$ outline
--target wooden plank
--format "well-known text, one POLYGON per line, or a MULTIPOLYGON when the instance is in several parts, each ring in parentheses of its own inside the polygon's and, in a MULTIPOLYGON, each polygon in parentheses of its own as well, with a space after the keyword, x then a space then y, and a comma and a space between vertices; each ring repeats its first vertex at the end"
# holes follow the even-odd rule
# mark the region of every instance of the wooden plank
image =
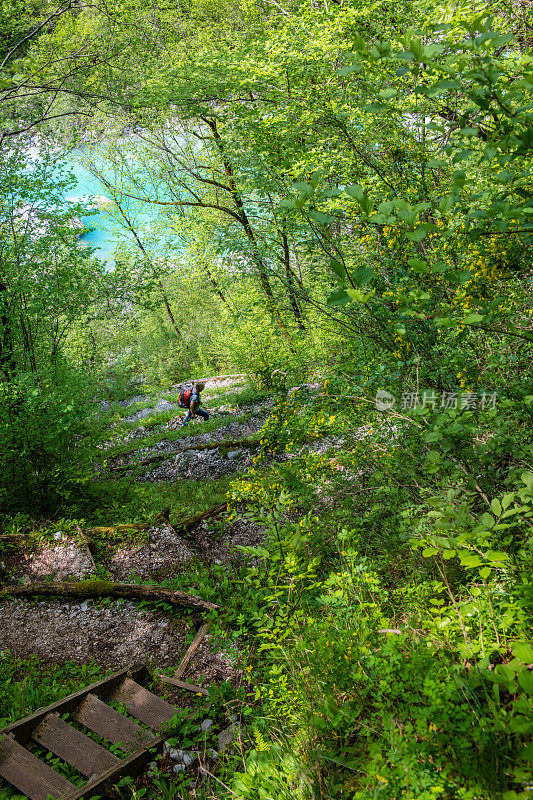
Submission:
POLYGON ((196 652, 200 644, 208 632, 209 631, 209 627, 208 623, 204 623, 197 632, 195 637, 186 652, 180 664, 175 672, 173 677, 178 680, 183 676, 196 652))
POLYGON ((202 687, 192 684, 188 683, 166 676, 161 675, 159 679, 163 682, 191 692, 200 693, 206 696, 208 695, 208 690, 202 687))
POLYGON ((77 790, 66 799, 69 800, 81 800, 81 798, 88 798, 106 791, 122 777, 128 775, 134 776, 139 773, 144 765, 149 761, 153 759, 152 751, 161 749, 164 739, 163 735, 154 738, 150 746, 150 749, 142 748, 138 750, 122 760, 119 766, 111 769, 107 772, 91 780, 83 787, 77 790))
POLYGON ((94 694, 88 694, 72 716, 83 725, 112 743, 120 743, 123 749, 135 749, 142 747, 149 746, 154 738, 153 734, 146 731, 133 721, 101 701, 94 694))
POLYGON ((159 697, 127 677, 114 691, 110 698, 123 704, 130 713, 142 722, 157 730, 177 713, 177 709, 159 697))
POLYGON ((11 734, 21 743, 28 741, 35 727, 49 714, 55 712, 61 714, 69 712, 76 708, 88 694, 93 694, 107 696, 126 676, 130 675, 135 678, 141 675, 147 669, 143 666, 118 671, 101 680, 86 687, 49 706, 45 707, 22 719, 7 726, 0 730, 0 734, 11 734))
POLYGON ((32 739, 74 767, 84 775, 89 776, 98 775, 120 764, 120 759, 66 722, 57 714, 49 714, 40 724, 32 735, 32 739))
POLYGON ((76 791, 76 787, 66 779, 32 754, 24 747, 9 736, 2 736, 0 740, 0 775, 25 795, 32 800, 47 800, 48 794, 56 798, 67 798, 72 792, 76 791))

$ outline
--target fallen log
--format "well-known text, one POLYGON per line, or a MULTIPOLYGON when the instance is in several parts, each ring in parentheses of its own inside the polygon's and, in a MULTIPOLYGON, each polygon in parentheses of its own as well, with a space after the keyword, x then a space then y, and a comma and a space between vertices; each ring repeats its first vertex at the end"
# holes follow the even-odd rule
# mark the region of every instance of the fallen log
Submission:
POLYGON ((18 585, 0 589, 0 598, 5 598, 11 596, 48 596, 67 597, 72 599, 109 597, 156 601, 161 600, 176 606, 198 609, 202 611, 220 610, 220 606, 193 595, 182 592, 158 585, 115 583, 102 580, 88 580, 79 582, 35 583, 28 585, 18 585))
POLYGON ((238 440, 229 440, 187 446, 171 453, 162 453, 147 457, 138 461, 129 463, 125 465, 113 466, 109 469, 114 472, 121 472, 165 460, 173 458, 181 453, 189 451, 202 451, 218 449, 232 450, 241 449, 255 449, 261 445, 258 440, 242 439, 238 440))
POLYGON ((205 511, 194 514, 177 521, 170 526, 175 533, 180 532, 186 532, 191 530, 203 521, 219 515, 223 513, 227 510, 227 502, 224 502, 213 507, 205 511))
POLYGON ((85 533, 90 532, 98 534, 110 534, 116 532, 138 531, 140 532, 148 530, 149 525, 144 523, 123 523, 125 524, 120 524, 108 526, 92 526, 86 529, 85 533))

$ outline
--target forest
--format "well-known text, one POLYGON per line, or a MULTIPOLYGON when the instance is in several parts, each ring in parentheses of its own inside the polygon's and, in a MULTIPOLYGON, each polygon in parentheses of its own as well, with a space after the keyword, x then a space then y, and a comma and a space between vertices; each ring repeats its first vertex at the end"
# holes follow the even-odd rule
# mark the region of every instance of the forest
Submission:
MULTIPOLYGON (((89 0, 1 0, 0 28, 0 799, 4 800, 114 797, 135 800, 531 800, 533 787, 533 578, 533 6, 531 0, 398 0, 393 5, 367 0, 89 0), (144 759, 129 757, 125 739, 86 724, 71 704, 49 714, 119 771, 90 792, 97 770, 68 755, 39 729, 18 739, 8 726, 124 669, 130 686, 140 663, 151 701, 171 715, 144 759), (183 388, 197 384, 204 415, 183 400, 183 388)), ((131 726, 138 717, 126 691, 113 689, 110 708, 131 726)))

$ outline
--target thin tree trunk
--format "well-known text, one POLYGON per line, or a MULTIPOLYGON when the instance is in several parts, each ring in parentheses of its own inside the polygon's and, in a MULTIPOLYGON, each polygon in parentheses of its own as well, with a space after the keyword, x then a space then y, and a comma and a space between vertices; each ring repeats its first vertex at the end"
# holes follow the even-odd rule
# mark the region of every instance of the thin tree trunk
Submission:
POLYGON ((220 155, 228 183, 229 190, 238 214, 241 224, 252 247, 252 255, 257 267, 259 280, 267 300, 268 307, 276 321, 282 334, 292 349, 292 344, 285 325, 276 306, 275 300, 265 264, 260 254, 257 240, 235 182, 233 167, 226 155, 223 143, 217 127, 216 120, 203 117, 203 121, 207 124, 213 135, 213 139, 220 155))
POLYGON ((10 382, 16 373, 16 364, 14 355, 13 334, 9 311, 8 287, 0 278, 0 370, 4 376, 5 382, 10 382))
POLYGON ((294 283, 294 279, 290 264, 290 254, 287 233, 286 217, 284 217, 282 224, 282 235, 283 257, 286 276, 289 295, 291 305, 296 322, 301 331, 305 331, 305 327, 302 316, 301 310, 298 304, 296 294, 294 283))

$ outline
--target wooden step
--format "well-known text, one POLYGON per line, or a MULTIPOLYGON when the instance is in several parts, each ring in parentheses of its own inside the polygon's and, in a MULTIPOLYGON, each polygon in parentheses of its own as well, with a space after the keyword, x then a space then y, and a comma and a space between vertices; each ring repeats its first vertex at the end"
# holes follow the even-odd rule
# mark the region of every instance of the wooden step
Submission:
POLYGON ((111 694, 110 699, 120 702, 132 715, 155 730, 157 730, 177 713, 177 709, 159 697, 129 678, 125 679, 111 694))
POLYGON ((105 704, 92 694, 88 694, 78 708, 72 713, 73 718, 89 729, 111 742, 116 744, 120 744, 123 750, 135 750, 142 747, 147 747, 154 738, 154 735, 146 731, 136 723, 105 704))
POLYGON ((88 776, 95 776, 119 765, 120 759, 66 722, 57 714, 49 714, 41 723, 32 734, 32 739, 74 767, 82 774, 88 776))
POLYGON ((31 800, 46 800, 49 795, 60 799, 65 798, 77 791, 76 787, 65 778, 56 772, 9 736, 2 736, 0 740, 0 775, 8 781, 31 800))
POLYGON ((72 711, 79 706, 84 697, 90 693, 100 695, 108 696, 117 685, 128 675, 136 679, 145 672, 145 666, 121 670, 112 674, 101 680, 74 693, 51 705, 40 709, 30 715, 7 726, 1 730, 0 734, 12 734, 19 743, 23 743, 29 740, 34 729, 48 714, 53 712, 61 714, 72 711))
POLYGON ((67 798, 67 800, 81 800, 81 798, 89 798, 89 800, 93 800, 95 796, 106 794, 110 787, 115 785, 119 779, 125 775, 133 776, 139 773, 147 762, 153 759, 151 748, 160 749, 164 741, 164 736, 158 736, 151 743, 150 749, 145 748, 138 750, 121 760, 119 766, 91 779, 86 785, 67 798))

